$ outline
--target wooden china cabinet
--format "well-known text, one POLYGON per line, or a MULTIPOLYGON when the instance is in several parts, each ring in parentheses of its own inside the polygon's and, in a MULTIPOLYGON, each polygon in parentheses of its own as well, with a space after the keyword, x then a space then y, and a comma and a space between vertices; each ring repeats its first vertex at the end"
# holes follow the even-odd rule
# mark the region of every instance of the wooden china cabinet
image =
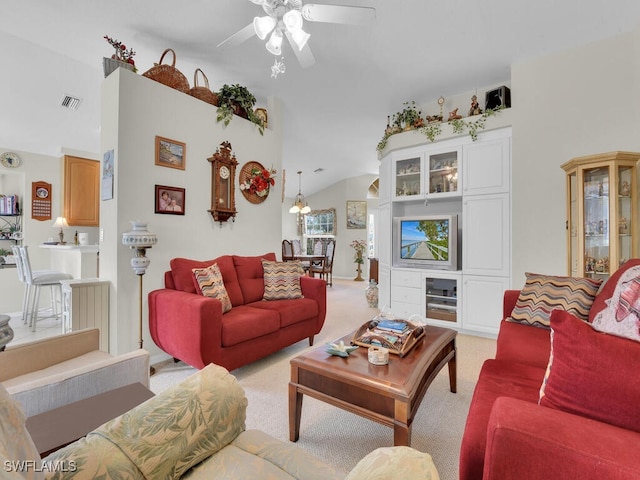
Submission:
POLYGON ((617 151, 575 158, 561 166, 567 175, 567 219, 568 274, 572 276, 598 278, 605 279, 627 260, 638 255, 637 163, 640 158, 640 153, 617 151))

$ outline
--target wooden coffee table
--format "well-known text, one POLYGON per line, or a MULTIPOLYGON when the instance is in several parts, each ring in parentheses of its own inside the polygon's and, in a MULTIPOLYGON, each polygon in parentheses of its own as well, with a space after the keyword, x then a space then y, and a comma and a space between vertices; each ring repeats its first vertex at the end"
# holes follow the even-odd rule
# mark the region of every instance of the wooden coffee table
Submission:
MULTIPOLYGON (((457 332, 450 329, 426 325, 424 336, 403 359, 390 353, 388 365, 378 366, 368 363, 368 348, 360 347, 346 358, 329 355, 322 346, 291 359, 291 380, 289 384, 289 421, 290 441, 298 441, 303 398, 304 394, 390 427, 394 428, 394 446, 410 446, 412 421, 429 386, 441 369, 448 363, 450 391, 456 393, 456 354, 455 339, 457 332)), ((335 342, 343 341, 347 346, 352 338, 352 333, 335 342)))

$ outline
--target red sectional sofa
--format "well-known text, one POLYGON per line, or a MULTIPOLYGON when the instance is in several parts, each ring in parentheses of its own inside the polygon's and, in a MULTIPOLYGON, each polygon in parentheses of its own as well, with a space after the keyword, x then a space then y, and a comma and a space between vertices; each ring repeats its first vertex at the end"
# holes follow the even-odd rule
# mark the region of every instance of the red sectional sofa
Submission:
MULTIPOLYGON (((565 335, 562 354, 569 350, 578 350, 582 360, 569 364, 559 364, 557 351, 551 368, 557 376, 564 369, 567 399, 559 403, 569 403, 574 394, 592 410, 588 416, 578 408, 550 406, 539 405, 540 390, 547 370, 551 347, 550 330, 504 320, 510 316, 520 294, 519 290, 507 290, 504 296, 504 314, 497 341, 496 357, 484 363, 472 398, 461 445, 459 480, 566 479, 640 479, 640 399, 637 394, 640 390, 640 343, 594 331, 591 326, 562 310, 554 310, 551 314, 551 328, 555 330, 553 343, 556 349, 560 348, 561 334, 565 335), (608 355, 587 343, 588 338, 604 341, 611 344, 608 355), (617 399, 630 404, 628 419, 615 412, 617 399), (607 384, 612 377, 618 384, 614 389, 607 384), (620 427, 621 422, 631 423, 633 428, 620 427), (595 382, 591 375, 600 375, 595 382), (606 421, 593 419, 602 416, 606 421)), ((640 259, 633 259, 624 264, 599 291, 589 311, 589 322, 606 306, 605 301, 611 298, 619 278, 627 269, 640 264, 640 259)), ((552 387, 548 376, 546 388, 552 387)))
POLYGON ((275 253, 255 257, 227 255, 208 261, 199 261, 176 257, 170 261, 171 270, 165 273, 165 288, 149 292, 149 324, 151 337, 158 347, 175 358, 199 369, 211 363, 223 366, 229 371, 255 361, 308 337, 310 346, 316 334, 320 332, 326 316, 326 282, 318 278, 299 277, 303 298, 263 301, 264 287, 262 259, 276 261, 275 253), (192 269, 206 267, 217 262, 232 305, 231 310, 223 314, 221 302, 217 299, 205 296, 197 292, 192 269))

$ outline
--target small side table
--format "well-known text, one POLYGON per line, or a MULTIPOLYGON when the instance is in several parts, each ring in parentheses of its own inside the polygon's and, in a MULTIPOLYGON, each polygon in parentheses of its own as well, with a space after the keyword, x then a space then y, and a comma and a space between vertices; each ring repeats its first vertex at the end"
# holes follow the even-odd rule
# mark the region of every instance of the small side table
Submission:
POLYGON ((69 444, 74 442, 108 421, 126 412, 154 396, 154 394, 140 383, 135 383, 116 389, 45 412, 27 418, 26 427, 36 447, 42 458, 69 444))

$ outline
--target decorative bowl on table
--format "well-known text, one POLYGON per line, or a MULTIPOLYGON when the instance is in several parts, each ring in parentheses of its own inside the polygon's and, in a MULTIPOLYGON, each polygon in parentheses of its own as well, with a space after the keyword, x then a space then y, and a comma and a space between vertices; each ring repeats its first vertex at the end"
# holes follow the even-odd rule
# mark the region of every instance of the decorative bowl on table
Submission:
POLYGON ((345 345, 343 341, 340 341, 339 344, 333 343, 328 343, 325 348, 326 352, 332 355, 344 357, 348 357, 350 353, 357 349, 358 347, 357 345, 353 346, 349 345, 349 346, 345 345))

